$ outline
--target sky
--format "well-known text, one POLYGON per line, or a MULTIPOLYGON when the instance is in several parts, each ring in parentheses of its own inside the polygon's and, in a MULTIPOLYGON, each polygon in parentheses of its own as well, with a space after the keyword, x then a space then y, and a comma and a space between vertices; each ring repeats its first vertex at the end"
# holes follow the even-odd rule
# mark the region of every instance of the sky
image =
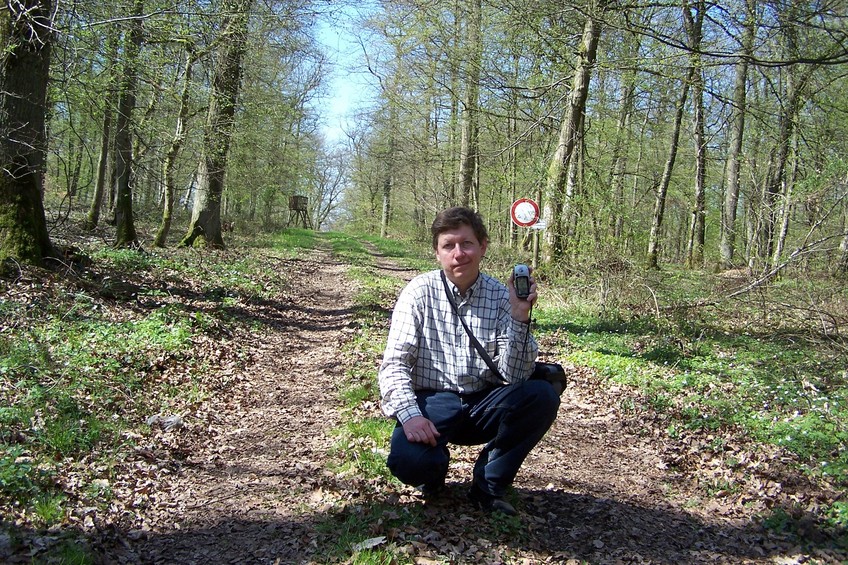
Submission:
POLYGON ((317 39, 324 49, 328 58, 329 76, 325 98, 319 104, 324 120, 324 135, 330 145, 343 142, 346 138, 344 130, 353 125, 354 116, 357 110, 370 104, 376 92, 364 67, 364 58, 361 47, 352 30, 353 14, 345 9, 334 18, 323 18, 318 25, 317 39))

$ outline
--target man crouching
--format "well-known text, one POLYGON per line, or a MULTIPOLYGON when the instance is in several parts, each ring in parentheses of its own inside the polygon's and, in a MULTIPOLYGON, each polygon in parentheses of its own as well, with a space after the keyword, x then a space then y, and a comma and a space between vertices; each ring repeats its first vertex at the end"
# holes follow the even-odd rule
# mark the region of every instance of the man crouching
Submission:
POLYGON ((518 512, 503 498, 528 454, 546 433, 556 417, 561 400, 551 384, 543 380, 529 380, 539 348, 530 331, 530 312, 537 297, 537 288, 531 277, 530 294, 525 298, 517 297, 511 276, 505 286, 479 269, 488 244, 487 232, 481 216, 470 208, 456 207, 439 212, 431 227, 433 246, 440 269, 417 276, 402 291, 395 307, 379 377, 383 413, 397 419, 387 463, 392 473, 405 484, 417 486, 426 497, 435 496, 444 487, 450 456, 448 445, 484 445, 475 463, 469 497, 480 509, 514 515, 518 512), (496 365, 494 372, 474 347, 462 320, 496 365))

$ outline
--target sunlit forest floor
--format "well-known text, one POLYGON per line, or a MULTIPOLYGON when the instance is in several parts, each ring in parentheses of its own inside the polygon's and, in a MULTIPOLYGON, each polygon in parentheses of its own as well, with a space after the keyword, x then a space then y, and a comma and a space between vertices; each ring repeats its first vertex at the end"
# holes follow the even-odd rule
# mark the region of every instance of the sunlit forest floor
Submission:
MULTIPOLYGON (((841 563, 847 561, 845 486, 844 343, 809 330, 791 332, 785 317, 771 324, 746 301, 702 317, 663 308, 686 306, 683 295, 627 308, 621 299, 614 315, 600 316, 574 301, 578 293, 551 278, 544 281, 549 299, 540 303, 536 331, 544 358, 564 363, 571 376, 556 423, 525 464, 510 496, 520 516, 481 515, 465 498, 476 450, 455 449, 445 497, 426 502, 388 476, 384 463, 391 423, 380 417, 375 379, 392 305, 405 281, 433 264, 391 241, 287 229, 282 235, 249 241, 233 234, 227 250, 111 250, 107 234, 69 234, 61 241, 76 248, 58 268, 43 271, 17 266, 6 270, 0 289, 0 561, 14 563, 841 563)), ((639 279, 654 291, 683 283, 639 279)), ((846 313, 831 312, 830 325, 846 313)))

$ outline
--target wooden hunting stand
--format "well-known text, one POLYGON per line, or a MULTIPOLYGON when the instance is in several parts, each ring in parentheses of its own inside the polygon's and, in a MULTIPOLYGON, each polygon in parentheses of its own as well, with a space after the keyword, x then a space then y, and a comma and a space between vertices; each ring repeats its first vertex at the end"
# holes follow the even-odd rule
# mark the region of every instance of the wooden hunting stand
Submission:
POLYGON ((304 196, 292 195, 289 199, 289 208, 290 212, 288 226, 300 224, 303 228, 313 229, 311 222, 308 215, 308 197, 304 196))

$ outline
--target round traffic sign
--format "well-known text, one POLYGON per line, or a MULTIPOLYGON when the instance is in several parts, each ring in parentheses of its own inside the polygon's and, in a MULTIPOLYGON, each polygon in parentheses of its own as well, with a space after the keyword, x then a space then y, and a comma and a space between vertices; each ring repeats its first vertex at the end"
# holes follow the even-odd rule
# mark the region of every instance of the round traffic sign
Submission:
POLYGON ((517 225, 523 227, 528 227, 534 225, 539 219, 539 205, 534 201, 527 198, 522 198, 515 201, 511 207, 511 220, 517 225))

